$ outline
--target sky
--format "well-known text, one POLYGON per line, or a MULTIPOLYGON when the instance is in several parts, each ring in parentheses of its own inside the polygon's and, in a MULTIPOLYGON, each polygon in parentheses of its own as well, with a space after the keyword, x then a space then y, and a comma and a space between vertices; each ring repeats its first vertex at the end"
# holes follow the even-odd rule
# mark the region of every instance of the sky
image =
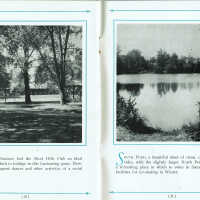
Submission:
POLYGON ((141 51, 143 56, 147 58, 152 57, 156 55, 158 50, 162 49, 166 51, 171 54, 176 52, 180 56, 187 56, 200 57, 200 24, 117 24, 117 44, 121 50, 121 54, 126 54, 133 49, 137 49, 141 51))

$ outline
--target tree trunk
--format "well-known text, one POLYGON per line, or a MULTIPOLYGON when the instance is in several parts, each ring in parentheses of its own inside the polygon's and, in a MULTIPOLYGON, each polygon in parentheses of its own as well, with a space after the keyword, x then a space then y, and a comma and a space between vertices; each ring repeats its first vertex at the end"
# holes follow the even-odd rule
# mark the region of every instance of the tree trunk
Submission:
POLYGON ((63 105, 67 103, 67 100, 65 92, 63 89, 60 89, 60 104, 63 105))
POLYGON ((23 77, 24 75, 24 80, 25 94, 25 104, 31 104, 30 88, 29 81, 29 75, 27 70, 24 70, 23 77))
POLYGON ((59 79, 58 83, 59 81, 60 96, 61 100, 60 98, 60 104, 62 104, 62 105, 67 103, 68 102, 69 102, 68 94, 66 92, 66 83, 64 69, 63 71, 64 66, 62 65, 58 66, 60 67, 59 72, 60 70, 60 77, 57 79, 59 79))
POLYGON ((7 100, 7 91, 8 90, 4 89, 4 94, 5 104, 7 100))
POLYGON ((62 104, 62 105, 67 103, 68 102, 69 102, 68 94, 67 94, 65 89, 66 89, 65 75, 62 73, 61 74, 60 81, 58 82, 60 82, 59 86, 60 92, 60 104, 62 104))

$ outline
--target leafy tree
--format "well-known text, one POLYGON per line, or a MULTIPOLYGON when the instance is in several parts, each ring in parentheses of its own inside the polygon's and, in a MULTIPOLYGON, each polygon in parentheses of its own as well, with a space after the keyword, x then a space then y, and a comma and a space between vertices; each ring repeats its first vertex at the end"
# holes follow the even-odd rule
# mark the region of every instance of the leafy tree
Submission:
POLYGON ((9 88, 9 82, 10 84, 9 80, 10 82, 9 74, 3 69, 4 68, 0 66, 0 89, 5 89, 9 88))
POLYGON ((21 72, 24 82, 25 103, 28 104, 32 103, 31 102, 30 89, 30 78, 29 71, 33 64, 35 60, 33 55, 35 50, 32 45, 31 40, 33 39, 34 35, 35 34, 33 29, 32 26, 0 26, 1 43, 4 47, 6 51, 12 59, 12 64, 15 68, 19 68, 21 72))
POLYGON ((200 58, 197 58, 196 60, 196 64, 194 69, 195 73, 200 73, 200 58))
POLYGON ((187 68, 186 69, 186 73, 195 73, 195 71, 196 59, 190 56, 188 58, 187 68))
POLYGON ((127 73, 127 65, 128 67, 126 56, 121 55, 121 50, 119 46, 118 45, 117 52, 117 74, 123 74, 127 73))
POLYGON ((166 66, 168 65, 169 57, 170 57, 169 54, 161 49, 160 49, 157 54, 156 62, 157 61, 155 72, 158 73, 164 73, 165 71, 166 66))
POLYGON ((171 73, 177 73, 178 71, 178 55, 175 53, 173 53, 170 57, 169 55, 169 60, 166 67, 166 72, 171 73))
POLYGON ((144 71, 145 69, 145 65, 146 65, 144 57, 142 56, 140 51, 139 50, 135 50, 135 49, 133 50, 129 52, 128 52, 127 56, 127 60, 128 64, 127 68, 130 74, 131 73, 136 73, 140 71, 144 71))
POLYGON ((82 74, 82 51, 80 47, 75 43, 78 41, 78 37, 81 38, 81 28, 74 26, 41 26, 37 28, 38 36, 33 39, 32 43, 39 55, 39 66, 37 70, 36 77, 36 82, 51 80, 57 85, 60 93, 60 101, 62 105, 68 102, 68 97, 66 93, 66 87, 67 83, 74 79, 74 73, 76 70, 76 74, 79 74, 79 78, 81 77, 80 74, 82 74))
POLYGON ((120 74, 133 73, 131 74, 144 73, 176 73, 200 73, 200 58, 195 58, 191 56, 177 57, 179 56, 175 53, 171 54, 171 55, 166 52, 162 49, 158 51, 156 57, 152 57, 148 59, 144 58, 141 53, 140 51, 134 49, 131 51, 126 55, 121 55, 120 53, 120 49, 118 49, 117 54, 117 73, 120 74))
POLYGON ((9 89, 10 83, 10 77, 8 73, 7 72, 6 67, 9 62, 9 59, 0 53, 0 90, 2 90, 4 94, 5 100, 6 103, 7 95, 7 90, 9 89))

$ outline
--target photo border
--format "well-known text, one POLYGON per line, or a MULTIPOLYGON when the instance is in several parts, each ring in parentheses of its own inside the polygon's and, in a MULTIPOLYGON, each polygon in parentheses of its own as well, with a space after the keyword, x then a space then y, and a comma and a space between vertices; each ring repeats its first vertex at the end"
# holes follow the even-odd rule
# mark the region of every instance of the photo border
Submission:
MULTIPOLYGON (((82 103, 82 142, 80 143, 6 143, 0 143, 0 147, 5 146, 11 146, 15 147, 19 146, 22 147, 26 147, 30 146, 31 147, 35 146, 37 147, 54 146, 58 147, 77 146, 82 146, 86 147, 88 145, 87 142, 87 127, 88 119, 87 121, 88 116, 87 93, 88 85, 87 81, 88 59, 88 20, 86 19, 81 19, 79 20, 0 20, 0 23, 7 23, 5 22, 12 23, 42 23, 40 22, 47 23, 67 23, 65 22, 72 23, 84 23, 80 25, 85 28, 85 36, 83 36, 83 38, 82 45, 84 41, 85 42, 84 47, 85 45, 85 56, 81 59, 84 60, 84 64, 82 66, 86 67, 85 68, 82 72, 82 82, 83 80, 83 75, 84 77, 84 83, 81 84, 85 86, 81 88, 84 89, 84 101, 83 100, 82 103), (84 130, 83 127, 83 123, 84 125, 84 130), (83 103, 83 101, 84 102, 84 106, 83 103)), ((1 14, 1 12, 8 13, 15 13, 15 12, 20 13, 29 12, 27 13, 38 12, 43 12, 48 13, 48 12, 52 13, 59 12, 71 12, 69 11, 27 11, 23 10, 25 11, 0 11, 1 14)), ((70 11, 73 12, 83 12, 90 13, 91 11, 87 10, 89 11, 70 11)), ((82 93, 83 95, 83 90, 82 93)))
MULTIPOLYGON (((113 19, 112 22, 112 39, 113 45, 112 43, 113 50, 113 54, 112 58, 113 58, 112 81, 113 96, 112 97, 113 99, 112 104, 113 102, 112 111, 112 144, 115 146, 199 146, 200 142, 179 142, 181 143, 173 142, 162 142, 164 143, 158 142, 150 142, 146 141, 142 142, 138 141, 128 142, 123 142, 122 140, 122 143, 116 141, 117 137, 116 118, 116 82, 117 84, 116 79, 117 76, 116 71, 117 65, 116 67, 117 61, 117 47, 116 49, 117 41, 117 34, 116 27, 119 22, 187 22, 185 23, 192 22, 199 22, 200 24, 200 20, 180 20, 161 20, 157 19, 153 20, 143 19, 144 20, 124 19, 113 19)), ((135 11, 145 11, 143 10, 132 10, 135 11)), ((155 11, 165 11, 163 10, 152 10, 155 11)), ((176 11, 174 10, 165 10, 168 11, 176 11)), ((186 10, 178 10, 181 11, 188 11, 186 10)), ((150 10, 144 10, 147 11, 152 11, 150 10)))

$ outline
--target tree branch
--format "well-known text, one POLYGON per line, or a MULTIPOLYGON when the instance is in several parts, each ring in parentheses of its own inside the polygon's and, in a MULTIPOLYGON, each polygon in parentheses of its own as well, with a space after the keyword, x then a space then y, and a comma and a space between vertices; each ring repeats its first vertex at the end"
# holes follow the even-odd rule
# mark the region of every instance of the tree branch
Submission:
POLYGON ((54 34, 54 30, 52 26, 52 30, 49 32, 50 34, 51 41, 53 54, 55 66, 56 74, 57 74, 58 82, 60 83, 59 86, 61 84, 60 73, 61 75, 59 68, 57 60, 56 51, 55 43, 54 34))
POLYGON ((64 48, 65 46, 64 51, 64 62, 66 58, 68 44, 70 33, 70 26, 68 26, 67 29, 65 40, 64 48))

